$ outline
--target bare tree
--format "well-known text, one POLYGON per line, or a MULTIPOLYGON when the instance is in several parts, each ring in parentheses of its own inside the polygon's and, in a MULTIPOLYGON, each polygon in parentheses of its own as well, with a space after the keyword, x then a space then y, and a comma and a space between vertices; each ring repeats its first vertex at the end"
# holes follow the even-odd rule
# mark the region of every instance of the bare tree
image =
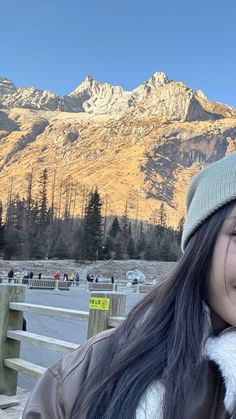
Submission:
POLYGON ((32 204, 32 194, 33 176, 33 171, 31 166, 31 169, 29 173, 27 175, 27 181, 28 185, 27 186, 27 196, 26 200, 27 206, 28 216, 29 218, 30 211, 32 204))
POLYGON ((52 186, 51 199, 51 223, 53 222, 55 214, 54 215, 55 209, 55 193, 56 177, 56 169, 54 169, 53 174, 52 186))

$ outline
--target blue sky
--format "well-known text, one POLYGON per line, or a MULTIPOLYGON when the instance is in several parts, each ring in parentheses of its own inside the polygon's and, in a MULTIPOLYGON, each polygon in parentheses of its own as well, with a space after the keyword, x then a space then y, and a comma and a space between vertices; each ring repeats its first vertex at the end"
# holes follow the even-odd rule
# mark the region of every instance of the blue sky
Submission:
POLYGON ((184 0, 142 0, 109 0, 0 0, 0 76, 9 78, 18 86, 34 86, 41 89, 47 89, 61 95, 69 93, 89 74, 98 80, 122 86, 130 91, 146 80, 156 71, 164 71, 170 79, 183 81, 194 89, 202 89, 210 100, 220 101, 236 107, 236 0, 219 1, 207 0, 190 1, 184 0))

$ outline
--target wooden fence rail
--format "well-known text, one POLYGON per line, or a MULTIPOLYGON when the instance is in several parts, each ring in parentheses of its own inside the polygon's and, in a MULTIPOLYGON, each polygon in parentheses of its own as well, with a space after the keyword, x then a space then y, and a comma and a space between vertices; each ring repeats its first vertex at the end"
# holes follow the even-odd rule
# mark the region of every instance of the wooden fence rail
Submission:
POLYGON ((89 313, 90 312, 62 308, 47 306, 32 304, 24 303, 20 303, 10 302, 9 305, 9 309, 18 311, 22 311, 35 312, 45 315, 52 316, 67 318, 88 319, 89 313))
POLYGON ((23 317, 23 312, 33 312, 38 314, 62 318, 68 318, 88 321, 88 329, 87 336, 88 338, 99 332, 107 329, 111 327, 117 327, 124 320, 125 312, 126 295, 122 293, 106 291, 94 291, 90 293, 89 311, 74 310, 55 307, 32 304, 25 303, 25 285, 15 284, 0 284, 0 395, 12 395, 16 394, 17 382, 17 373, 22 372, 37 378, 44 374, 45 368, 41 366, 19 358, 21 342, 28 342, 58 351, 72 351, 81 345, 29 332, 25 332, 21 330, 23 317))

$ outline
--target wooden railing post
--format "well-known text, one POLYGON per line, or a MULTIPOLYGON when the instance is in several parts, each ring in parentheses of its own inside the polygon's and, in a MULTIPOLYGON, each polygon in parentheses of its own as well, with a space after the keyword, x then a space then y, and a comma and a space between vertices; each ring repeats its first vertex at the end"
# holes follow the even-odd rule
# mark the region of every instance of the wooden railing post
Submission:
POLYGON ((98 292, 95 291, 90 293, 89 310, 88 330, 87 335, 87 339, 94 335, 104 330, 108 329, 108 316, 117 316, 124 317, 125 315, 126 294, 122 293, 102 291, 98 292))
POLYGON ((14 340, 7 338, 7 330, 16 330, 22 328, 23 314, 24 313, 9 309, 9 302, 24 302, 25 298, 25 286, 17 284, 0 284, 0 394, 5 395, 15 395, 17 388, 17 372, 10 369, 4 366, 4 358, 15 358, 19 357, 20 351, 20 343, 14 340))

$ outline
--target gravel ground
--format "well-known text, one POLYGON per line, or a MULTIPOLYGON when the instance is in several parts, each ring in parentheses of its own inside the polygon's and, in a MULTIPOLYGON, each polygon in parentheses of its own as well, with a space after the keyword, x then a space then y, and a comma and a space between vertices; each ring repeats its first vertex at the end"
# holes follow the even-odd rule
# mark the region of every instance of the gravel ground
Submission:
POLYGON ((42 272, 42 276, 53 276, 55 272, 59 270, 61 274, 65 273, 69 274, 76 271, 79 271, 81 280, 85 282, 87 273, 90 272, 96 275, 101 274, 105 277, 110 278, 113 274, 116 280, 124 280, 127 271, 137 269, 142 271, 145 275, 147 280, 151 281, 154 279, 158 279, 174 266, 174 262, 161 262, 155 261, 133 260, 113 260, 82 263, 71 260, 45 260, 23 261, 14 261, 0 260, 0 275, 7 275, 8 271, 12 268, 20 271, 24 268, 35 273, 42 272))

